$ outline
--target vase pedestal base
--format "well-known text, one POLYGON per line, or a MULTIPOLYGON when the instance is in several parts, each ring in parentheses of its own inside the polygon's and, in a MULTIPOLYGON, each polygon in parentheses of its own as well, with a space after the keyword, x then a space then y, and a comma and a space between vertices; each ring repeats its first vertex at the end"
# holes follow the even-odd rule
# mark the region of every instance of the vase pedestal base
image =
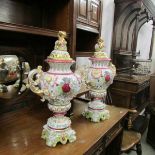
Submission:
POLYGON ((76 134, 75 136, 76 132, 70 127, 71 122, 69 118, 68 117, 60 116, 56 117, 58 116, 49 118, 46 125, 44 125, 41 138, 45 139, 46 141, 46 145, 50 147, 54 147, 58 144, 57 143, 65 144, 69 141, 70 142, 74 142, 76 139, 76 134), (59 120, 59 124, 58 122, 59 120))
POLYGON ((108 110, 104 110, 101 112, 102 111, 97 111, 93 112, 89 110, 85 110, 85 113, 84 111, 83 116, 87 118, 88 119, 89 119, 93 122, 99 122, 103 120, 109 119, 110 115, 109 116, 109 111, 108 110))
POLYGON ((86 109, 85 110, 82 115, 88 119, 89 119, 93 122, 99 122, 103 120, 109 119, 110 115, 109 112, 110 111, 105 109, 106 106, 103 102, 99 101, 93 101, 88 103, 88 108, 86 109))

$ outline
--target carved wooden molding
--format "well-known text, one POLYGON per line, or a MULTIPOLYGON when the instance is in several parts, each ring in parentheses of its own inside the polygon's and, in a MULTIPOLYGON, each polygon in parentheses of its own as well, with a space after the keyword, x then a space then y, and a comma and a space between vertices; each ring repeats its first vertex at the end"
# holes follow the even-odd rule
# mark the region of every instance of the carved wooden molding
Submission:
MULTIPOLYGON (((155 7, 151 1, 152 0, 115 0, 115 16, 114 21, 113 40, 113 53, 112 57, 117 69, 121 71, 120 63, 122 66, 123 71, 126 67, 127 70, 132 68, 133 62, 132 64, 132 57, 135 58, 136 56, 136 49, 137 45, 138 33, 142 26, 147 22, 154 19, 155 15, 155 7), (131 61, 131 63, 128 63, 129 66, 125 66, 125 61, 124 63, 121 57, 121 61, 118 55, 127 56, 122 53, 129 53, 129 50, 131 55, 131 56, 128 61, 131 61)), ((126 62, 126 57, 125 60, 126 62)))
POLYGON ((144 5, 153 17, 155 20, 155 6, 151 0, 143 0, 143 3, 144 5))

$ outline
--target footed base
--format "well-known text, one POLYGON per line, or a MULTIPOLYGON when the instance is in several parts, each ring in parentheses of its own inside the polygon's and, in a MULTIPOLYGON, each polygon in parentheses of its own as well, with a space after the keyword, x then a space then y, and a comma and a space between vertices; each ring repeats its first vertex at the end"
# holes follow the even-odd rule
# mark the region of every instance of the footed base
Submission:
POLYGON ((41 137, 46 140, 46 145, 51 147, 55 147, 59 142, 63 144, 65 144, 68 142, 66 141, 73 142, 76 140, 76 133, 73 129, 72 130, 70 126, 71 122, 69 118, 64 116, 57 116, 55 117, 56 116, 49 118, 46 125, 44 125, 42 133, 42 136, 41 137))
POLYGON ((59 142, 63 144, 65 144, 68 142, 66 141, 73 142, 76 140, 75 131, 70 128, 66 129, 68 130, 59 131, 49 130, 45 128, 47 127, 45 127, 42 132, 42 136, 41 137, 46 140, 46 145, 51 147, 55 147, 57 144, 59 142))
POLYGON ((92 122, 100 122, 100 120, 104 120, 109 119, 110 115, 108 110, 105 109, 106 105, 106 103, 105 105, 102 101, 98 100, 94 100, 96 101, 90 101, 88 104, 88 108, 84 110, 86 111, 83 112, 83 116, 84 116, 88 119, 90 118, 92 122))
POLYGON ((96 111, 98 110, 92 111, 88 109, 84 111, 82 115, 88 119, 89 119, 93 122, 99 122, 103 120, 109 119, 110 117, 109 111, 108 110, 96 111))

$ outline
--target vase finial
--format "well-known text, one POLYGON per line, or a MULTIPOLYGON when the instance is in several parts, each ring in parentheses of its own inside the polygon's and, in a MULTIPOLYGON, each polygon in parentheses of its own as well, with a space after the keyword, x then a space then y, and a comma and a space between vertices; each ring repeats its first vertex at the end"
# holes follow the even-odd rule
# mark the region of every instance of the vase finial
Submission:
POLYGON ((98 40, 96 45, 95 46, 95 51, 98 52, 103 52, 104 44, 104 42, 102 38, 100 37, 98 40))
POLYGON ((97 58, 108 58, 107 54, 104 52, 104 42, 102 38, 100 37, 97 42, 95 46, 95 50, 94 57, 97 58))
POLYGON ((66 32, 64 31, 59 31, 58 35, 58 39, 55 43, 55 45, 54 49, 56 50, 67 51, 67 43, 65 39, 66 37, 66 32))

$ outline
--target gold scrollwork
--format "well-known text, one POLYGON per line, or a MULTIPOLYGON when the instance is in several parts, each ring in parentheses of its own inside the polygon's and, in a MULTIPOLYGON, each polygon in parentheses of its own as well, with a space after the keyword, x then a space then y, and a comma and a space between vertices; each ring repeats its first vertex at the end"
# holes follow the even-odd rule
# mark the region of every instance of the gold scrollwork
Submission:
POLYGON ((115 65, 112 64, 112 62, 110 62, 109 66, 112 71, 113 76, 117 75, 116 74, 116 69, 115 65))
POLYGON ((37 69, 33 69, 32 72, 31 70, 28 76, 28 82, 27 87, 29 87, 32 91, 33 92, 38 95, 42 97, 43 97, 43 90, 40 89, 39 86, 42 74, 43 74, 42 67, 43 66, 38 66, 38 68, 37 69), (34 75, 36 75, 36 80, 32 79, 34 78, 34 75))

